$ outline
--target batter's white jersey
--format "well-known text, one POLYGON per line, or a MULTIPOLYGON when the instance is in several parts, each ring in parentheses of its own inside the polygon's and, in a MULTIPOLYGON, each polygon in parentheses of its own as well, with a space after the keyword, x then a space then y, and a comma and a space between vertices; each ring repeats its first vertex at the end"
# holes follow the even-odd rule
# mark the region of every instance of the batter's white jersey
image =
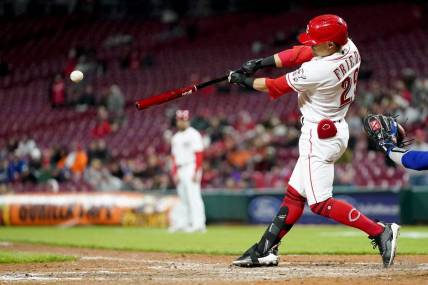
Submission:
POLYGON ((171 144, 173 157, 177 166, 181 166, 195 163, 195 153, 203 151, 203 142, 202 137, 198 131, 192 127, 188 127, 186 130, 177 132, 172 138, 171 144))
POLYGON ((344 119, 349 107, 355 96, 357 79, 361 60, 358 50, 354 43, 350 39, 347 44, 342 47, 341 51, 326 57, 315 57, 311 60, 302 64, 300 68, 295 71, 286 74, 286 79, 288 83, 298 94, 298 105, 305 120, 312 122, 318 122, 323 119, 327 118, 336 121, 344 119))
POLYGON ((287 82, 298 94, 298 104, 304 118, 299 143, 299 157, 288 184, 295 189, 299 194, 306 198, 309 205, 315 204, 324 201, 332 196, 334 176, 334 164, 342 155, 346 149, 349 137, 348 125, 344 119, 350 104, 354 99, 356 88, 359 67, 361 61, 359 53, 353 42, 349 40, 340 52, 326 57, 315 57, 310 61, 302 64, 301 68, 286 75, 287 82), (333 120, 338 133, 333 137, 325 139, 318 138, 318 123, 323 119, 333 120))

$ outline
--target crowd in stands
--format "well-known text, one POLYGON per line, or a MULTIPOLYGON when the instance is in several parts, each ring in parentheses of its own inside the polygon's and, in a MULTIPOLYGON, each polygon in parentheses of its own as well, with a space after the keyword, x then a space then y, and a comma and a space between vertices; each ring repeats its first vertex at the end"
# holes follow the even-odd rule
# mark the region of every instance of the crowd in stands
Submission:
MULTIPOLYGON (((0 175, 1 191, 7 191, 8 186, 18 182, 30 184, 51 183, 62 183, 70 180, 83 181, 95 189, 103 191, 137 191, 175 188, 170 175, 171 165, 168 143, 174 131, 174 121, 171 115, 171 127, 164 130, 164 139, 162 144, 147 149, 138 156, 130 158, 122 158, 114 156, 103 138, 116 127, 110 127, 110 122, 119 126, 123 116, 123 112, 116 112, 123 104, 118 86, 112 86, 104 102, 97 107, 97 123, 91 134, 93 139, 89 145, 82 145, 73 142, 66 146, 51 146, 42 150, 32 138, 24 137, 19 140, 10 139, 5 147, 0 150, 0 175)), ((202 132, 206 146, 203 167, 204 173, 202 183, 204 188, 226 188, 230 189, 261 188, 281 188, 285 186, 290 175, 296 158, 300 124, 299 115, 296 111, 282 118, 274 116, 261 121, 255 121, 251 114, 242 109, 234 121, 227 117, 205 115, 201 113, 193 114, 192 125, 202 132)), ((408 70, 404 70, 402 78, 393 82, 388 88, 372 80, 361 80, 356 101, 350 109, 347 119, 350 129, 349 148, 337 165, 351 165, 354 156, 358 153, 365 155, 374 149, 363 132, 361 118, 368 113, 386 113, 399 115, 398 120, 406 126, 410 138, 414 138, 414 147, 420 149, 428 149, 425 126, 428 122, 428 79, 418 78, 408 70)), ((336 185, 352 185, 357 172, 351 170, 335 177, 336 185)), ((408 172, 408 182, 415 185, 425 185, 428 181, 426 173, 408 172)), ((381 171, 387 171, 387 167, 395 167, 390 161, 381 171)), ((91 87, 85 90, 90 93, 91 87)))

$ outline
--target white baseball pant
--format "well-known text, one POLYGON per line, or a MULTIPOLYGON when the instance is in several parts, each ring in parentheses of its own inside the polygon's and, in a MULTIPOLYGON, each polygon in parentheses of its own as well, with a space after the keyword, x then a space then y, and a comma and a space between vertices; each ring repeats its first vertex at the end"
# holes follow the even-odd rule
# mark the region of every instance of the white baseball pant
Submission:
POLYGON ((171 219, 172 223, 171 227, 180 230, 187 230, 191 231, 204 230, 206 226, 205 224, 206 220, 205 213, 205 209, 201 194, 201 189, 200 180, 196 182, 192 180, 195 172, 195 164, 191 163, 177 168, 177 174, 179 181, 177 186, 177 190, 180 201, 179 205, 171 212, 171 219))
POLYGON ((342 155, 345 151, 347 147, 349 136, 349 132, 348 125, 344 119, 339 122, 334 122, 338 132, 334 137, 326 139, 319 139, 317 133, 317 128, 318 124, 306 121, 303 121, 303 125, 301 129, 301 135, 299 141, 299 157, 288 184, 293 187, 300 195, 306 198, 309 206, 326 200, 332 196, 334 173, 334 164, 342 155))

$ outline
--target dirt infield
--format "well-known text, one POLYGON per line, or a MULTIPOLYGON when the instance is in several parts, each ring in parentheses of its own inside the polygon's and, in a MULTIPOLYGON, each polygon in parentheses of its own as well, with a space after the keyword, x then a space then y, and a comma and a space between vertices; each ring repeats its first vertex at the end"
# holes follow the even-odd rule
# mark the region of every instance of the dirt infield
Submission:
POLYGON ((85 249, 2 243, 0 249, 34 252, 41 252, 58 253, 77 256, 78 260, 69 262, 32 264, 18 264, 0 265, 0 284, 194 284, 300 284, 389 284, 428 284, 428 256, 397 256, 395 267, 385 270, 379 263, 380 256, 364 255, 357 256, 331 255, 282 255, 280 266, 268 268, 240 268, 229 266, 234 257, 228 256, 217 256, 135 252, 85 249))

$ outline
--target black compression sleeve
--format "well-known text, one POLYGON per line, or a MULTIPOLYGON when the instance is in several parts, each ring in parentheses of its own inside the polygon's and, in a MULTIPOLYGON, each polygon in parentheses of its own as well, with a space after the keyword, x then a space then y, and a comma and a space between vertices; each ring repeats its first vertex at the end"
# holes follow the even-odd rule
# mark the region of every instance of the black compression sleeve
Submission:
POLYGON ((260 66, 264 68, 265 67, 275 67, 276 65, 275 59, 273 54, 272 56, 267 57, 262 60, 260 66))

